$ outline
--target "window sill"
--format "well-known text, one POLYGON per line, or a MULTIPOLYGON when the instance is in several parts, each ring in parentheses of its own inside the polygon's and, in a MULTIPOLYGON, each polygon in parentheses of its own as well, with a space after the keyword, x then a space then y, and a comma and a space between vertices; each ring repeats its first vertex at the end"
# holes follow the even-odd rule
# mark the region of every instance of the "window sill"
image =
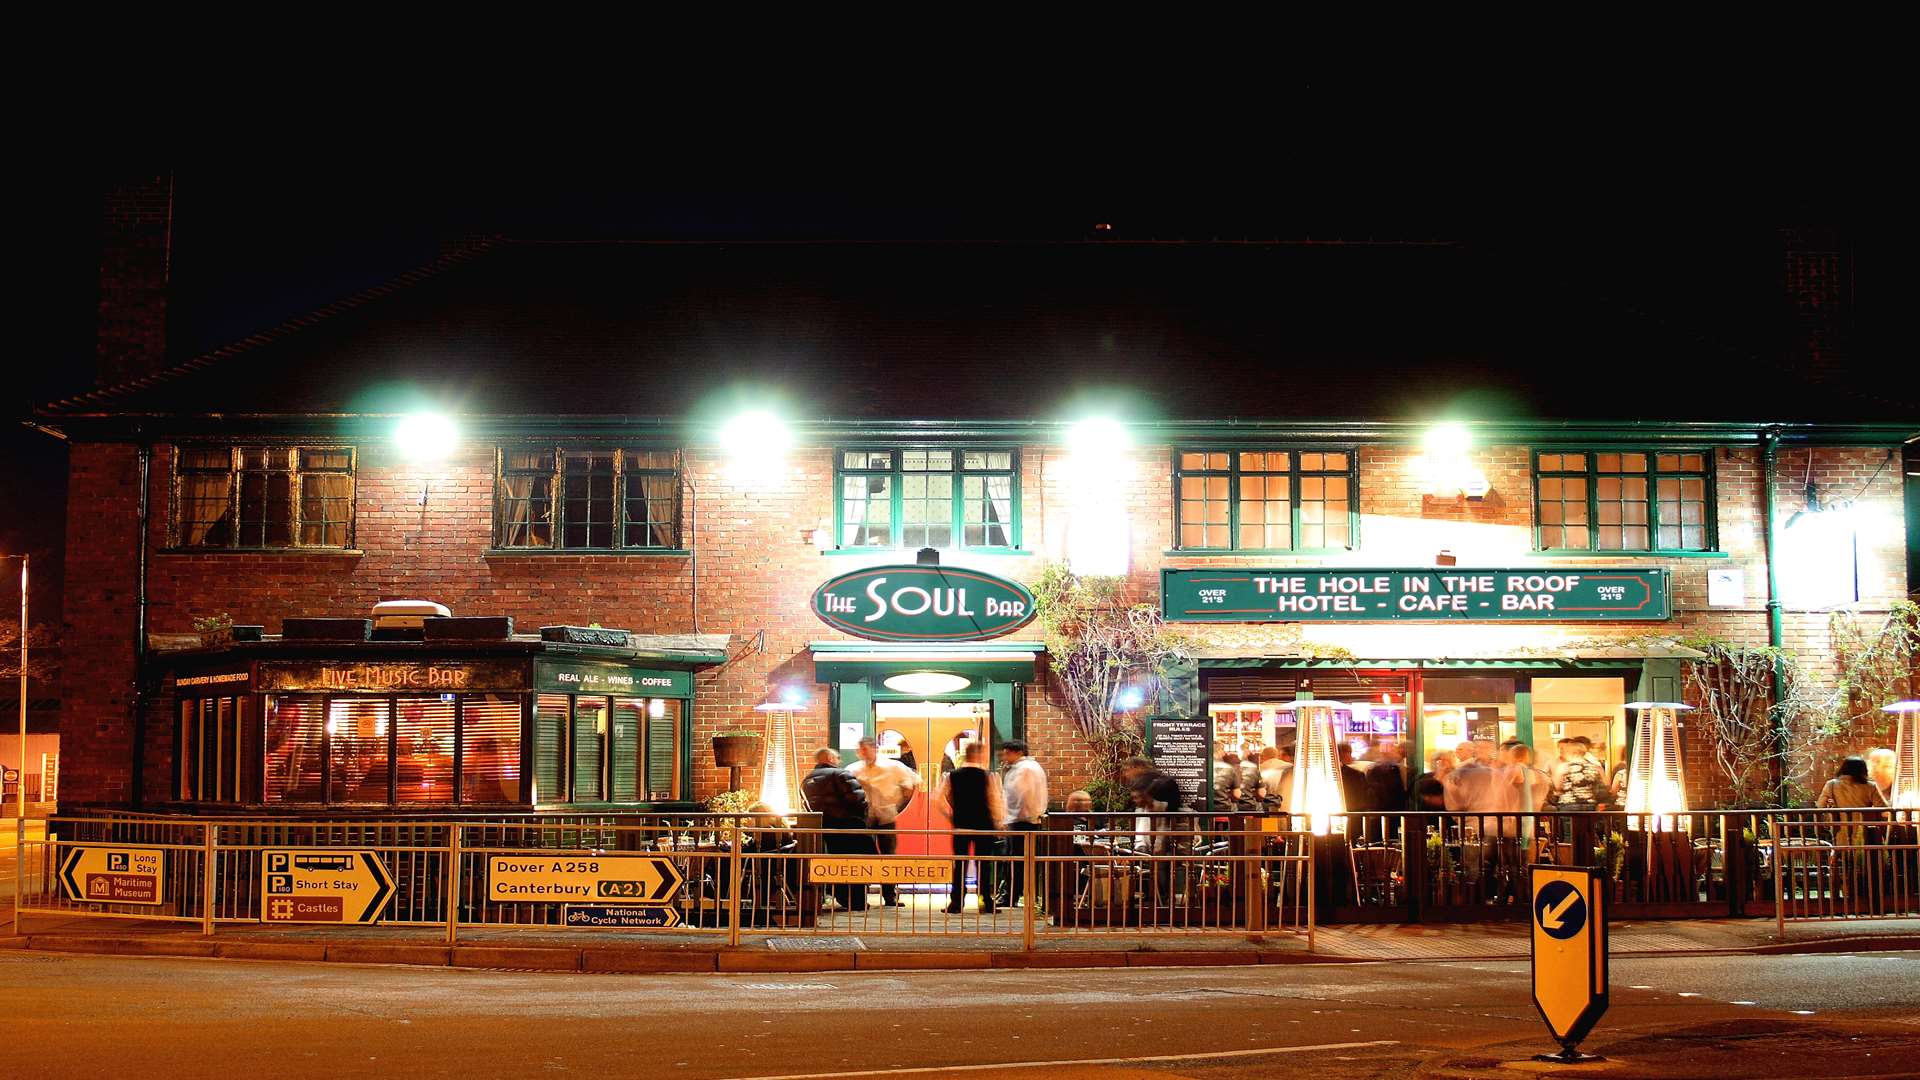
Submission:
MULTIPOLYGON (((869 548, 838 548, 821 550, 819 554, 827 557, 850 556, 888 556, 896 558, 910 560, 916 556, 919 549, 869 548)), ((943 557, 951 555, 958 556, 976 555, 1025 557, 1036 554, 1033 550, 1021 548, 994 547, 990 548, 937 548, 943 557)))
POLYGON ((263 548, 221 548, 168 547, 155 550, 155 555, 212 556, 252 555, 293 556, 358 557, 365 555, 364 549, 350 549, 307 547, 263 548))
POLYGON ((651 557, 684 558, 690 557, 692 552, 687 549, 611 549, 591 548, 569 549, 510 549, 488 548, 482 552, 483 558, 516 558, 521 557, 544 558, 574 556, 598 557, 641 558, 651 557))
POLYGON ((1538 550, 1528 554, 1531 558, 1567 558, 1574 557, 1596 559, 1618 559, 1623 558, 1644 559, 1648 558, 1669 559, 1726 559, 1731 557, 1729 553, 1722 551, 1601 551, 1583 549, 1555 550, 1538 550))
POLYGON ((1172 558, 1195 557, 1199 558, 1214 557, 1301 557, 1321 558, 1339 556, 1350 556, 1358 553, 1355 549, 1344 548, 1336 549, 1167 549, 1162 551, 1162 556, 1172 558))

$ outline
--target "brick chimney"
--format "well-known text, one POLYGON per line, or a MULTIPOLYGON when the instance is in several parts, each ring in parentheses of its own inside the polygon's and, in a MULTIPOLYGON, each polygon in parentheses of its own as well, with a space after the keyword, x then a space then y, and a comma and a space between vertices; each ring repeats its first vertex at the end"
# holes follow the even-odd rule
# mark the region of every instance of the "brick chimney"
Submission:
POLYGON ((1807 373, 1820 380, 1844 379, 1852 292, 1851 246, 1839 228, 1802 226, 1779 229, 1783 252, 1782 282, 1789 308, 1790 330, 1789 355, 1807 373))
POLYGON ((103 202, 102 251, 100 270, 95 384, 103 387, 156 373, 166 366, 166 316, 169 273, 173 182, 171 173, 125 179, 109 184, 103 202))

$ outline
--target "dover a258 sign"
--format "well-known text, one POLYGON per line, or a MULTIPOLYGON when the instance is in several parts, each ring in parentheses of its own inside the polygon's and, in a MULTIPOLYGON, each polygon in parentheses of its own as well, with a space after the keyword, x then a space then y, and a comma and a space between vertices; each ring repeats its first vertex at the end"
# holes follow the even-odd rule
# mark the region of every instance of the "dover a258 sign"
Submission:
POLYGON ((963 641, 988 639, 1009 633, 1031 622, 1035 614, 1032 594, 1021 584, 975 570, 925 565, 893 565, 858 570, 836 576, 820 586, 813 595, 812 608, 818 618, 837 629, 856 636, 882 641, 915 640, 963 641))
POLYGON ((1163 570, 1163 612, 1169 621, 1275 622, 1279 621, 1662 620, 1670 618, 1669 580, 1666 568, 1561 568, 1511 569, 1445 568, 1430 570, 1382 569, 1277 569, 1163 570))

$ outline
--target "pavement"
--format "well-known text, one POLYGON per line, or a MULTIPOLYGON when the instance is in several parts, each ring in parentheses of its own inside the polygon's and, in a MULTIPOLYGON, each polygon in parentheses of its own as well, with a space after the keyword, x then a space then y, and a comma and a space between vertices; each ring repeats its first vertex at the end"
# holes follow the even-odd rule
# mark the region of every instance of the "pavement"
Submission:
MULTIPOLYGON (((450 947, 443 927, 221 924, 210 938, 195 924, 30 913, 16 929, 10 909, 0 909, 0 950, 372 963, 555 971, 675 972, 889 970, 946 970, 976 968, 1090 968, 1524 959, 1531 949, 1527 924, 1506 923, 1341 925, 1318 928, 1310 948, 1305 934, 1206 934, 1126 931, 1038 935, 1033 951, 1021 949, 1021 913, 956 921, 959 933, 935 934, 911 919, 890 921, 856 915, 829 915, 808 932, 743 933, 740 946, 728 946, 724 932, 570 929, 547 926, 462 928, 450 947)), ((1610 924, 1611 952, 1615 957, 1836 952, 1865 949, 1920 950, 1920 918, 1790 924, 1787 939, 1777 940, 1771 919, 1653 921, 1610 924)))
POLYGON ((1543 1074, 1694 1080, 1759 1077, 1910 1077, 1920 1070, 1920 953, 1863 951, 1818 955, 1700 955, 1615 958, 1609 1010, 1582 1048, 1608 1060, 1568 1069, 1529 1060, 1553 1047, 1532 1005, 1526 961, 1397 962, 1112 971, 861 971, 794 974, 582 974, 164 957, 67 955, 19 950, 0 953, 0 1011, 10 1018, 0 1075, 53 1079, 137 1075, 146 1080, 272 1076, 275 1080, 586 1075, 602 1080, 1238 1080, 1308 1074, 1315 1080, 1475 1080, 1543 1074))

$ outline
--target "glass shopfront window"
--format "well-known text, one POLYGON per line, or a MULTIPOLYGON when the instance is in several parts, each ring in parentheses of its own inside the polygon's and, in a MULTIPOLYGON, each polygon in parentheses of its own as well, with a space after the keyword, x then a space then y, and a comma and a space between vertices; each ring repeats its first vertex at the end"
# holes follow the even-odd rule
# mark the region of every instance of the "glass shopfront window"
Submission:
POLYGON ((527 697, 518 694, 450 693, 429 695, 277 694, 265 696, 265 801, 271 803, 523 805, 522 716, 527 697))

